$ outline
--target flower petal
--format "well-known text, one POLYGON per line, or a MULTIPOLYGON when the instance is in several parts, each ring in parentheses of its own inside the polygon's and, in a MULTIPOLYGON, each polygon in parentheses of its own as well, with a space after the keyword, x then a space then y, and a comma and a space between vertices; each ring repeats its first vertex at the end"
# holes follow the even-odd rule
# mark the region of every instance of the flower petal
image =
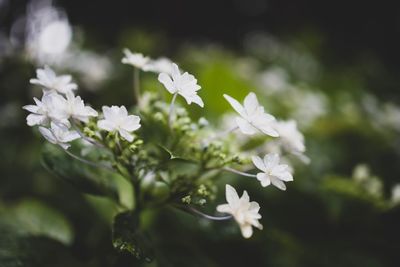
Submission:
POLYGON ((223 94, 224 97, 229 103, 233 108, 239 115, 243 116, 245 115, 243 106, 235 99, 230 96, 226 94, 223 94))
POLYGON ((265 172, 266 170, 264 162, 260 157, 256 156, 252 156, 252 161, 255 166, 260 170, 264 171, 265 172))
POLYGON ((257 176, 257 180, 261 182, 261 186, 266 187, 270 185, 271 183, 270 177, 267 174, 263 173, 258 173, 257 176))
POLYGON ((115 130, 115 125, 111 122, 108 120, 101 120, 97 122, 97 126, 101 129, 105 130, 110 132, 115 130))
POLYGON ((129 142, 132 142, 134 138, 133 135, 131 135, 128 131, 121 129, 120 128, 119 132, 122 137, 129 142))
POLYGON ((165 73, 160 73, 158 77, 158 79, 164 86, 168 91, 169 92, 172 94, 176 93, 177 90, 176 89, 174 86, 173 82, 169 75, 165 73))
POLYGON ((251 237, 253 233, 253 230, 251 225, 249 224, 243 224, 245 225, 240 225, 241 232, 244 238, 246 238, 246 239, 251 237))
POLYGON ((244 119, 240 117, 237 117, 236 119, 237 125, 238 123, 239 128, 243 134, 249 135, 253 135, 253 134, 257 133, 257 132, 256 128, 249 123, 249 122, 244 119))
POLYGON ((279 179, 275 177, 271 176, 270 179, 272 184, 279 189, 284 191, 286 190, 286 186, 283 181, 282 181, 279 179))
POLYGON ((244 108, 249 116, 252 114, 254 114, 259 106, 259 104, 255 93, 251 92, 245 97, 244 102, 244 108))
POLYGON ((239 201, 239 197, 236 190, 231 186, 228 184, 226 184, 226 191, 225 196, 226 194, 226 199, 229 205, 233 206, 237 206, 237 204, 239 201))
POLYGON ((220 204, 222 205, 218 205, 216 209, 217 209, 218 212, 225 213, 231 213, 231 206, 230 208, 229 204, 220 204))

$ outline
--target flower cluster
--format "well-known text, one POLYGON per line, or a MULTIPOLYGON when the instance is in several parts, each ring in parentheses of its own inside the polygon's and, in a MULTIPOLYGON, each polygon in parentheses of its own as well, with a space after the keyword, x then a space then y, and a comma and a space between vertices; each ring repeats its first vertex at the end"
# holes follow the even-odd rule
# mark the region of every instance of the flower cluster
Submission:
MULTIPOLYGON (((281 190, 286 190, 285 182, 293 181, 292 168, 288 165, 282 163, 278 153, 269 153, 262 158, 255 153, 248 158, 248 153, 241 154, 228 143, 228 135, 237 130, 245 136, 264 135, 268 140, 272 137, 275 142, 280 142, 281 146, 292 153, 305 153, 304 138, 298 130, 295 121, 277 121, 274 116, 268 114, 259 102, 255 93, 251 92, 245 97, 243 105, 227 94, 223 96, 237 113, 234 123, 235 127, 211 138, 205 138, 213 129, 206 119, 202 118, 197 122, 193 122, 184 108, 177 103, 179 95, 189 104, 195 103, 203 109, 204 103, 199 92, 201 88, 196 78, 187 72, 181 71, 178 65, 165 58, 154 60, 137 53, 125 49, 122 63, 132 65, 136 70, 158 72, 158 80, 172 96, 171 103, 167 103, 158 96, 149 94, 139 96, 139 80, 135 81, 134 93, 141 103, 132 110, 141 116, 130 114, 125 106, 103 106, 100 112, 85 104, 81 97, 75 94, 78 88, 70 75, 58 75, 48 66, 37 70, 37 77, 29 81, 33 84, 41 87, 43 93, 41 99, 34 98, 35 104, 22 107, 31 113, 27 116, 27 125, 38 126, 39 131, 47 141, 60 147, 75 160, 99 168, 104 167, 125 177, 132 185, 135 191, 135 213, 153 199, 158 203, 168 204, 212 220, 233 219, 239 224, 243 237, 248 238, 254 233, 252 227, 262 229, 259 203, 250 200, 246 190, 240 198, 237 192, 231 185, 226 185, 226 204, 218 205, 216 210, 225 215, 221 216, 208 215, 197 209, 213 198, 214 186, 211 178, 223 172, 227 172, 253 178, 261 183, 262 187, 273 185, 281 190), (88 146, 99 151, 106 151, 101 159, 109 164, 84 157, 83 148, 88 146), (251 169, 259 169, 260 173, 252 174, 241 170, 236 167, 251 162, 255 165, 251 169), (73 152, 82 149, 80 155, 73 152)), ((133 77, 138 80, 138 73, 133 77)))

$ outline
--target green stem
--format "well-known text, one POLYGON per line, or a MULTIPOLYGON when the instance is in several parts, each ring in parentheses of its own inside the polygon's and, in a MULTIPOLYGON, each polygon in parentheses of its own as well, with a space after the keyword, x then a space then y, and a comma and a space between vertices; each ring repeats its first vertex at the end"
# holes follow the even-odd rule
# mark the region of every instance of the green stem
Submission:
POLYGON ((172 124, 174 109, 174 105, 176 100, 177 94, 178 93, 175 93, 172 98, 169 110, 168 123, 169 128, 172 129, 172 124))
POLYGON ((134 103, 136 105, 140 105, 140 78, 139 69, 135 67, 133 72, 133 85, 134 103))
POLYGON ((103 168, 114 172, 115 171, 112 167, 105 165, 94 162, 91 161, 83 158, 79 156, 74 154, 66 149, 63 150, 68 154, 68 155, 77 160, 88 165, 95 167, 103 168))
POLYGON ((257 177, 257 175, 251 174, 244 172, 239 171, 228 167, 225 167, 221 169, 232 173, 233 173, 244 176, 249 177, 257 177))

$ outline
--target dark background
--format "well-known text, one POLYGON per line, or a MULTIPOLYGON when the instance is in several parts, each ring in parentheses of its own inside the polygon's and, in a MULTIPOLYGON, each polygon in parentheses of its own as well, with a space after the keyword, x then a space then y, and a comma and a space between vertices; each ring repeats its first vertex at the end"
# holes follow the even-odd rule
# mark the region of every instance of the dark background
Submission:
MULTIPOLYGON (((156 0, 138 1, 111 1, 105 0, 79 1, 59 0, 54 3, 65 10, 71 23, 79 26, 100 46, 109 47, 118 43, 121 33, 126 29, 137 28, 150 32, 162 33, 169 41, 172 49, 186 42, 199 43, 214 42, 236 50, 241 51, 244 39, 249 33, 262 31, 284 39, 300 39, 305 35, 314 36, 319 48, 314 49, 322 63, 333 68, 338 68, 359 65, 365 61, 372 62, 380 67, 373 70, 366 71, 364 76, 368 86, 380 98, 389 99, 398 98, 399 83, 397 78, 400 68, 398 63, 400 59, 400 8, 397 1, 329 1, 307 0, 292 1, 286 0, 275 0, 217 1, 213 0, 191 1, 178 0, 160 1, 156 0)), ((20 0, 7 1, 3 0, 0 27, 7 31, 14 20, 25 11, 26 1, 20 0)))

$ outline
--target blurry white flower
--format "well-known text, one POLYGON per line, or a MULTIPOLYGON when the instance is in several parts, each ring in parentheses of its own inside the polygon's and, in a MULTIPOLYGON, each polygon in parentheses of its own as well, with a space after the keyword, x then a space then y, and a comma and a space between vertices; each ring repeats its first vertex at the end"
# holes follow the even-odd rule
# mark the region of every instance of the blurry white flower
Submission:
POLYGON ((400 184, 397 184, 393 186, 392 189, 391 202, 394 204, 399 204, 400 202, 400 184))
POLYGON ((123 51, 125 55, 122 59, 121 62, 124 64, 128 64, 140 69, 144 69, 142 68, 149 62, 150 58, 142 56, 144 55, 140 53, 133 53, 128 49, 124 49, 123 51))
POLYGON ((99 89, 99 85, 111 75, 113 70, 111 62, 107 56, 101 55, 91 51, 85 50, 80 49, 76 47, 72 47, 69 54, 65 58, 59 65, 64 68, 68 69, 72 71, 80 74, 80 79, 85 85, 85 89, 88 89, 94 91, 99 89), (79 64, 75 63, 79 62, 79 64))
POLYGON ((265 112, 263 107, 259 105, 256 95, 252 92, 245 97, 243 107, 237 100, 233 98, 228 95, 224 94, 225 98, 240 116, 236 118, 236 122, 242 133, 248 135, 252 135, 260 131, 265 134, 275 137, 279 136, 278 132, 273 128, 273 123, 275 122, 275 118, 271 115, 265 112))
POLYGON ((181 74, 179 69, 177 65, 173 63, 173 70, 171 74, 163 73, 159 74, 158 79, 165 87, 171 94, 178 94, 185 98, 185 99, 188 104, 195 103, 201 107, 205 106, 202 100, 197 94, 197 91, 202 88, 197 84, 197 79, 192 75, 186 72, 181 74))
POLYGON ((70 142, 79 138, 80 138, 80 136, 78 132, 74 131, 69 131, 69 130, 66 126, 57 124, 53 122, 51 123, 51 127, 50 129, 40 126, 39 129, 40 133, 51 143, 59 145, 64 149, 68 149, 70 146, 69 142, 70 142))
MULTIPOLYGON (((323 116, 327 113, 328 109, 328 101, 326 96, 322 93, 309 90, 303 90, 296 87, 291 87, 290 97, 286 98, 288 102, 293 108, 293 112, 291 115, 291 117, 296 119, 302 127, 309 127, 317 119, 323 116)), ((341 105, 344 107, 346 105, 341 105)))
POLYGON ((288 76, 287 72, 283 69, 278 67, 274 67, 261 73, 259 77, 260 83, 261 86, 266 88, 268 92, 274 93, 277 92, 282 91, 282 92, 289 87, 288 80, 288 76))
POLYGON ((202 117, 200 119, 199 117, 198 123, 201 127, 205 127, 209 125, 209 122, 206 118, 202 117))
POLYGON ((55 91, 60 93, 65 94, 72 91, 77 89, 77 85, 76 84, 71 82, 73 78, 69 75, 63 75, 57 76, 53 70, 47 66, 46 66, 42 69, 36 69, 37 77, 38 78, 30 79, 30 83, 42 86, 46 91, 55 91))
POLYGON ((64 118, 63 113, 60 109, 61 106, 59 104, 65 99, 61 95, 54 93, 43 94, 41 101, 34 97, 35 105, 27 105, 22 108, 32 113, 27 116, 27 123, 29 126, 40 125, 48 125, 50 121, 54 120, 69 126, 68 120, 64 118))
POLYGON ((140 117, 135 115, 128 115, 127 109, 123 106, 120 107, 116 106, 106 107, 108 106, 103 106, 102 108, 104 116, 104 120, 98 121, 98 127, 109 132, 113 131, 117 131, 126 141, 132 142, 134 138, 130 133, 140 128, 140 117))
POLYGON ((145 71, 148 71, 158 73, 166 73, 170 75, 172 75, 173 71, 173 63, 170 59, 166 58, 160 58, 155 60, 151 60, 145 65, 144 65, 142 69, 145 71))
POLYGON ((27 8, 27 19, 26 26, 27 24, 26 33, 27 37, 25 43, 28 55, 39 64, 51 64, 56 63, 63 58, 69 47, 72 41, 72 29, 64 12, 52 5, 51 1, 31 1, 27 8))
POLYGON ((361 183, 365 182, 369 179, 368 178, 372 176, 369 169, 368 165, 364 164, 359 164, 354 167, 352 175, 353 178, 356 182, 361 183))
POLYGON ((250 238, 253 233, 252 225, 253 226, 261 230, 263 227, 258 220, 262 217, 259 213, 260 207, 258 203, 253 201, 251 203, 247 191, 244 191, 242 196, 240 199, 235 189, 231 186, 227 184, 226 187, 226 199, 228 203, 217 206, 217 211, 219 212, 231 214, 239 225, 241 230, 242 235, 246 238, 250 238))
POLYGON ((59 108, 60 112, 59 113, 61 118, 67 119, 72 118, 86 123, 89 121, 89 117, 94 117, 98 116, 97 111, 90 107, 85 105, 83 101, 80 96, 74 96, 72 92, 68 92, 66 95, 66 99, 62 97, 56 100, 56 104, 59 108))
POLYGON ((64 20, 59 20, 61 21, 56 21, 52 22, 44 27, 42 31, 38 37, 38 45, 43 52, 47 54, 59 54, 66 50, 72 38, 72 31, 68 21, 64 20))
POLYGON ((252 156, 252 160, 255 166, 263 172, 257 174, 257 179, 262 183, 260 184, 264 187, 268 186, 272 183, 276 187, 282 190, 286 190, 286 187, 283 181, 287 182, 289 181, 293 181, 293 177, 289 170, 290 170, 289 166, 285 164, 279 164, 280 159, 278 154, 271 153, 264 156, 264 160, 257 156, 252 156))
POLYGON ((279 134, 281 143, 286 150, 293 153, 301 153, 305 152, 304 137, 302 133, 298 130, 296 121, 292 120, 288 120, 290 121, 276 121, 274 125, 274 127, 277 131, 279 134))

